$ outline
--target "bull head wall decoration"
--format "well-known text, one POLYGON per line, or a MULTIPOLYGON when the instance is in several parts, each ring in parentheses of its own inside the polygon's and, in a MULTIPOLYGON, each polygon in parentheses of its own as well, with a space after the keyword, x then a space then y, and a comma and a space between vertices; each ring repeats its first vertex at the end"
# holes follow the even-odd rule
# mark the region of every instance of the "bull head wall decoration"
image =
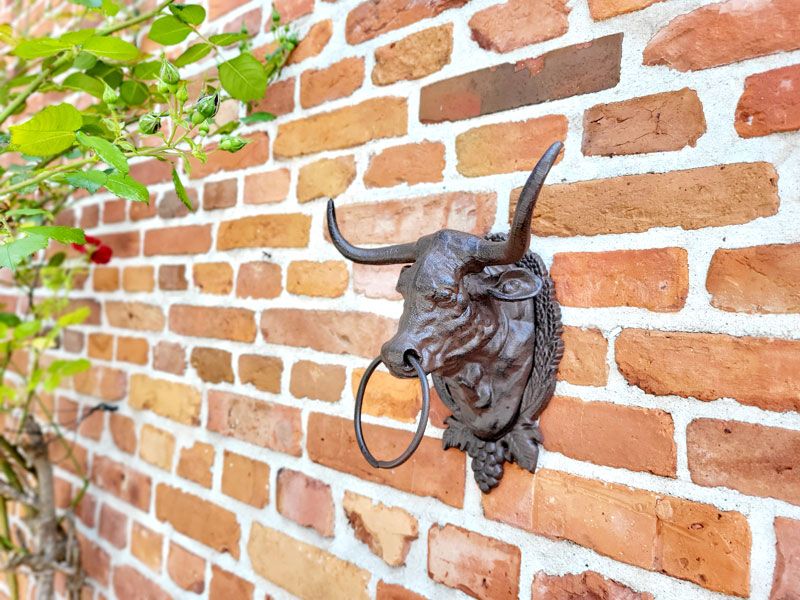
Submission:
POLYGON ((354 422, 358 446, 369 463, 375 468, 393 468, 403 463, 414 453, 423 436, 429 412, 429 393, 426 374, 431 374, 437 392, 452 414, 446 421, 447 428, 443 436, 444 449, 456 447, 470 454, 475 478, 482 492, 488 492, 500 483, 506 460, 532 472, 537 465, 540 434, 536 421, 554 393, 557 369, 562 356, 560 308, 554 297, 553 284, 540 257, 529 250, 532 213, 545 179, 563 146, 557 141, 546 151, 533 170, 522 191, 508 235, 496 234, 483 238, 461 231, 441 230, 413 242, 372 249, 360 248, 348 243, 338 228, 333 201, 328 202, 327 219, 331 241, 343 256, 357 263, 377 265, 405 263, 396 286, 405 301, 397 333, 382 346, 380 355, 367 368, 357 393, 354 422), (371 374, 382 362, 396 378, 418 377, 422 388, 422 408, 419 425, 410 445, 400 457, 386 461, 376 459, 367 448, 361 428, 361 410, 364 393, 371 374))

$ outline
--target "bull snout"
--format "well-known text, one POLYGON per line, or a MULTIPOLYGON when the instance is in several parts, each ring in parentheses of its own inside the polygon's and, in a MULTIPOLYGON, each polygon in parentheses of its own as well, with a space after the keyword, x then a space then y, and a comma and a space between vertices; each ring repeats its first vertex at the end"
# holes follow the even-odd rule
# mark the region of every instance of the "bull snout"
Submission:
POLYGON ((395 336, 383 345, 381 351, 381 357, 385 365, 394 376, 407 378, 416 377, 417 375, 415 370, 408 360, 408 356, 411 355, 419 361, 426 373, 425 364, 420 352, 413 341, 403 336, 395 336))

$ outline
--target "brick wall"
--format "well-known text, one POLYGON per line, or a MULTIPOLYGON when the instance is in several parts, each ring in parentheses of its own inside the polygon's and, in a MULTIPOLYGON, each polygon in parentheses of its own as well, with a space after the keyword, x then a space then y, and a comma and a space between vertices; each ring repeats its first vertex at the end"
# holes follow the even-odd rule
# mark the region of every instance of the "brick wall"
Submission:
MULTIPOLYGON (((200 210, 188 215, 170 190, 169 169, 153 162, 136 165, 136 177, 150 184, 151 206, 130 205, 98 195, 82 201, 73 217, 116 250, 112 264, 96 268, 79 297, 96 310, 92 320, 65 339, 65 352, 93 357, 95 367, 56 400, 64 420, 101 399, 118 404, 116 414, 97 413, 82 424, 73 444, 94 483, 80 511, 84 557, 94 598, 418 598, 592 598, 680 600, 732 596, 779 600, 800 599, 800 64, 800 4, 795 0, 509 0, 498 5, 494 0, 278 0, 278 6, 304 37, 288 68, 260 106, 280 115, 276 122, 250 127, 251 144, 235 155, 217 155, 194 170, 189 189, 200 210), (533 247, 551 268, 564 314, 566 351, 556 397, 541 419, 545 446, 536 476, 510 467, 498 490, 481 496, 462 452, 440 450, 444 408, 436 404, 426 438, 409 464, 390 472, 370 469, 354 446, 351 418, 354 390, 368 361, 394 330, 402 306, 393 288, 397 269, 356 266, 342 260, 323 235, 324 197, 337 197, 341 227, 355 244, 402 242, 445 226, 480 233, 503 231, 527 172, 544 149, 557 138, 566 146, 535 211, 533 247)), ((366 403, 366 435, 380 456, 394 455, 409 441, 420 402, 416 385, 377 375, 366 403)), ((243 20, 263 30, 269 12, 262 1, 209 0, 214 28, 243 20)), ((62 493, 79 481, 66 471, 59 480, 62 493)))

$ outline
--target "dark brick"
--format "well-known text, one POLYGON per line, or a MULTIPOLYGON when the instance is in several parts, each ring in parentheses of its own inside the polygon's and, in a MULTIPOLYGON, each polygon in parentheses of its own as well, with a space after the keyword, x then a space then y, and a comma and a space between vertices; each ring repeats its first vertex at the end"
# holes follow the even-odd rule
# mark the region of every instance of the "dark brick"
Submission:
POLYGON ((235 205, 237 200, 237 183, 235 179, 229 179, 225 180, 207 183, 204 189, 203 210, 212 210, 230 207, 235 205))

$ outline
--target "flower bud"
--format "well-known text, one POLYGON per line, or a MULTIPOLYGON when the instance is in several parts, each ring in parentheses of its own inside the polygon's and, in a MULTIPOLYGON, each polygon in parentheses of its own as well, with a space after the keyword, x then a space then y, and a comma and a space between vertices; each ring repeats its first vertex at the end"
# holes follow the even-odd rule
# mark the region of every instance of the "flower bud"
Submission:
POLYGON ((198 128, 198 132, 202 135, 206 135, 209 133, 210 125, 209 127, 209 122, 206 120, 199 124, 198 128))
POLYGON ((211 118, 215 116, 218 110, 220 101, 219 100, 219 94, 215 92, 212 94, 201 96, 197 102, 195 108, 204 118, 211 118))
POLYGON ((180 80, 180 76, 179 72, 172 64, 163 59, 159 73, 159 79, 165 83, 171 85, 177 84, 180 80))
POLYGON ((116 104, 119 100, 119 94, 112 88, 109 85, 105 84, 104 90, 102 95, 102 99, 106 104, 111 105, 116 104))
POLYGON ((190 121, 191 119, 192 124, 197 125, 201 124, 205 119, 205 118, 198 110, 194 110, 191 114, 190 121))
POLYGON ((176 98, 179 102, 183 103, 188 100, 188 94, 187 87, 185 82, 180 84, 176 93, 176 98))
POLYGON ((161 119, 152 113, 148 113, 140 117, 138 124, 139 131, 144 134, 150 135, 158 132, 161 127, 161 119))
POLYGON ((248 141, 238 136, 224 136, 219 144, 219 148, 232 153, 236 152, 245 146, 248 142, 248 141))

